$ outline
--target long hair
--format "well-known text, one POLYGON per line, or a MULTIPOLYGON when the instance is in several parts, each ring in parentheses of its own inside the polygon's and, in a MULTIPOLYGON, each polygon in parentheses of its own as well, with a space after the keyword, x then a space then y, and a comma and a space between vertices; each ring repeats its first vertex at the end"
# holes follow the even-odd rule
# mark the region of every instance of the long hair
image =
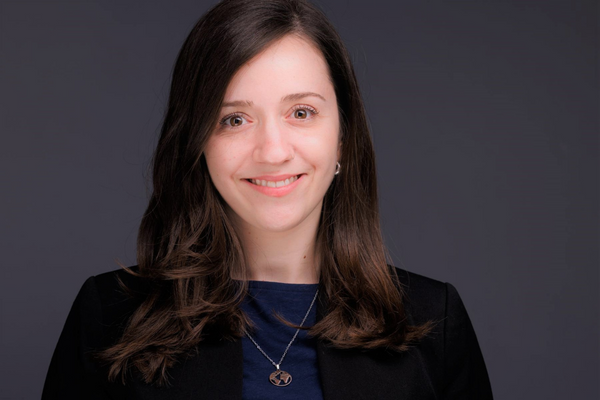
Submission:
POLYGON ((325 193, 317 235, 317 250, 320 266, 319 286, 327 300, 322 319, 308 330, 309 334, 338 348, 386 348, 404 352, 411 343, 424 336, 430 326, 407 326, 401 288, 392 268, 388 266, 380 228, 374 152, 362 99, 349 55, 336 30, 318 8, 304 0, 225 0, 218 3, 199 20, 183 44, 174 68, 167 110, 153 161, 153 192, 139 229, 137 248, 138 273, 127 270, 151 283, 153 289, 129 319, 122 335, 116 343, 99 353, 99 358, 109 364, 109 380, 124 379, 128 369, 137 368, 146 383, 168 384, 167 371, 183 354, 192 352, 197 344, 213 335, 232 340, 241 337, 251 323, 238 306, 247 292, 245 257, 241 242, 225 212, 225 203, 210 179, 203 152, 208 139, 214 130, 227 86, 238 69, 274 41, 292 33, 304 38, 320 50, 326 60, 338 103, 342 145, 341 170, 325 193), (241 284, 230 277, 242 277, 241 284))

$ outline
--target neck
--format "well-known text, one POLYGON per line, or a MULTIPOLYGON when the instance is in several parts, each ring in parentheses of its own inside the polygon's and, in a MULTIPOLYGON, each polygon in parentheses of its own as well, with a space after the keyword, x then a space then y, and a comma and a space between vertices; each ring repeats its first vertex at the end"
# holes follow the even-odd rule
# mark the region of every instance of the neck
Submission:
POLYGON ((277 232, 261 230, 243 223, 236 219, 236 231, 240 237, 246 258, 249 280, 268 281, 286 283, 306 284, 319 283, 319 259, 316 246, 316 237, 318 221, 306 221, 302 224, 284 232, 277 232))

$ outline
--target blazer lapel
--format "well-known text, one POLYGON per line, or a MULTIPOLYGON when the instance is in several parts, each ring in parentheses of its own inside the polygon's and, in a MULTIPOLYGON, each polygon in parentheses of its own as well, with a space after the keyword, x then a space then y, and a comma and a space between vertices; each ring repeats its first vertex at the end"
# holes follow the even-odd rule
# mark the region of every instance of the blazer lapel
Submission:
POLYGON ((242 400, 243 366, 242 342, 238 340, 234 341, 222 340, 202 343, 198 346, 198 354, 183 360, 169 370, 170 382, 170 387, 159 388, 143 383, 137 376, 131 384, 125 386, 117 384, 110 385, 108 392, 115 398, 154 400, 163 400, 184 399, 188 400, 213 399, 242 400))
MULTIPOLYGON (((345 400, 349 399, 358 400, 392 399, 396 400, 435 399, 436 397, 425 369, 422 356, 416 347, 407 352, 400 354, 383 350, 337 349, 322 341, 318 341, 317 348, 318 363, 324 400, 345 400)), ((326 300, 323 295, 319 300, 317 311, 317 320, 321 319, 326 309, 326 300)))
POLYGON ((318 345, 318 361, 324 400, 345 400, 349 399, 358 400, 392 399, 396 400, 435 399, 432 389, 423 375, 423 369, 420 362, 411 354, 398 355, 377 351, 343 350, 330 347, 320 341, 318 345))
POLYGON ((192 399, 242 399, 243 367, 243 353, 241 340, 222 340, 217 342, 205 343, 199 346, 199 355, 187 361, 190 365, 184 366, 181 377, 182 381, 180 386, 193 389, 187 395, 192 399))

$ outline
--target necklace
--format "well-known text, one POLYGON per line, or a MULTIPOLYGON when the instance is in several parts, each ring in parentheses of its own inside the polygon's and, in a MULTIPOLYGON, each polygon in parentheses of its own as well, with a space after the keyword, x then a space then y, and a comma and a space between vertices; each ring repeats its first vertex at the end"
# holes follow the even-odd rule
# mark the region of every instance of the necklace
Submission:
MULTIPOLYGON (((280 366, 284 359, 290 347, 295 340, 301 328, 298 328, 290 342, 288 344, 282 356, 278 363, 276 363, 267 355, 250 334, 246 331, 246 335, 257 348, 277 369, 269 375, 269 380, 273 385, 281 387, 286 386, 290 384, 292 380, 292 376, 287 372, 280 369, 280 366)), ((302 327, 308 316, 313 306, 318 294, 318 288, 308 310, 299 326, 302 327)))

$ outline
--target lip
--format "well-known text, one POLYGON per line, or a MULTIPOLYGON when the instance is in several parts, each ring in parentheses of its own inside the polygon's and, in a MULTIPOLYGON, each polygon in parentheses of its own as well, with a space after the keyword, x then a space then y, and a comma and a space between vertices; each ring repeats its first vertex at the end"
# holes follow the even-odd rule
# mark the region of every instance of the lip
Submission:
MULTIPOLYGON (((250 187, 259 192, 268 196, 275 197, 281 197, 286 195, 293 191, 299 184, 304 178, 305 174, 300 174, 300 177, 292 183, 286 186, 280 187, 270 187, 260 186, 253 183, 246 179, 243 180, 246 184, 252 186, 250 187)), ((297 175, 282 175, 280 176, 292 177, 297 175)), ((282 179, 278 177, 277 178, 278 181, 288 179, 286 178, 282 179)), ((258 178, 251 178, 254 179, 263 179, 263 176, 258 178)))
POLYGON ((283 181, 286 179, 300 175, 303 175, 298 173, 296 174, 290 174, 273 176, 271 175, 266 175, 248 178, 245 179, 248 179, 262 180, 278 182, 279 181, 283 181))

